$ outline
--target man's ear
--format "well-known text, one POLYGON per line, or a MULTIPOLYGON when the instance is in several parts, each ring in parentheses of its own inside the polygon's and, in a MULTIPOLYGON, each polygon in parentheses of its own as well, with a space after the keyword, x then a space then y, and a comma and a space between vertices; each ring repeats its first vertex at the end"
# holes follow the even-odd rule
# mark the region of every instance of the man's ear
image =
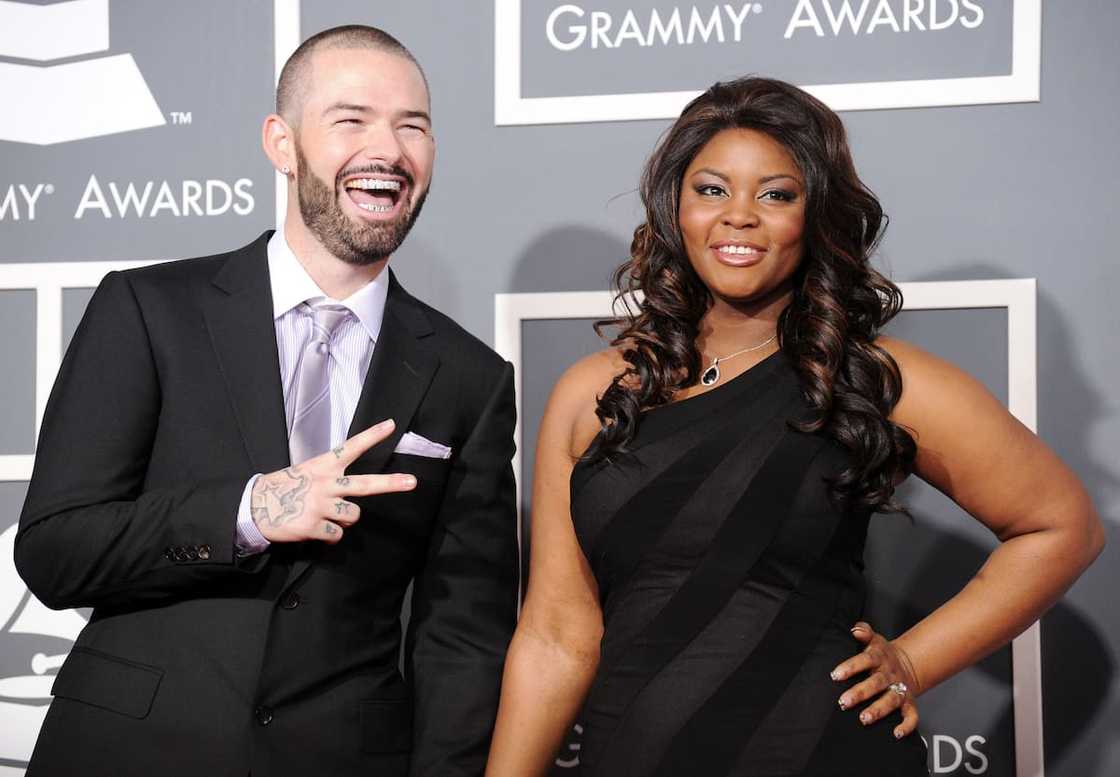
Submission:
POLYGON ((290 126, 280 115, 273 113, 265 118, 262 128, 262 146, 265 153, 277 170, 285 175, 291 175, 295 169, 295 132, 290 126))

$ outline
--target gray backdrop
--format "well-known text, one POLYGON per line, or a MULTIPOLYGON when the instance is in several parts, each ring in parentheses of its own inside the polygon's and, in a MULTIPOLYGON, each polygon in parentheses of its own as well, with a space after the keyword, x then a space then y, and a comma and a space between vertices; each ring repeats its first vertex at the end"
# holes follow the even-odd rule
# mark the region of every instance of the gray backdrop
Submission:
MULTIPOLYGON (((1049 3, 1043 12, 1041 102, 844 113, 859 170, 893 217, 879 261, 896 281, 1037 277, 1039 434, 1083 476, 1106 522, 1111 543, 1100 560, 1042 622, 1044 713, 1047 776, 1120 775, 1120 696, 1115 669, 1120 620, 1113 598, 1120 517, 1120 423, 1115 398, 1118 275, 1110 226, 1120 189, 1120 156, 1112 136, 1120 120, 1120 59, 1112 38, 1120 25, 1120 6, 1108 0, 1049 3)), ((112 1, 110 50, 72 60, 130 52, 168 122, 160 127, 46 146, 0 141, 0 263, 151 260, 199 255, 244 244, 274 222, 274 178, 259 149, 259 121, 269 109, 273 79, 273 3, 266 0, 112 1), (194 183, 210 182, 217 201, 200 215, 182 202, 194 183), (110 183, 123 198, 130 183, 139 197, 151 181, 148 205, 121 214, 110 183), (85 208, 93 175, 109 210, 85 208), (21 195, 44 184, 33 221, 21 195), (163 183, 177 206, 152 211, 163 183), (224 188, 233 193, 229 207, 221 209, 224 188)), ((497 127, 494 122, 494 2, 488 0, 453 3, 432 1, 302 0, 301 35, 350 21, 377 24, 403 39, 424 65, 431 82, 438 147, 434 185, 424 216, 392 264, 407 287, 492 343, 495 293, 602 289, 625 252, 639 213, 634 187, 643 162, 668 120, 497 127)), ((784 47, 777 45, 794 0, 764 0, 742 28, 770 35, 770 48, 718 43, 677 47, 580 48, 564 58, 544 41, 543 21, 563 2, 524 0, 523 97, 699 88, 718 77, 749 71, 818 82, 1003 74, 1008 69, 1010 2, 975 2, 987 12, 983 27, 825 36, 800 30, 784 47)), ((980 565, 991 537, 934 491, 916 484, 905 489, 916 519, 878 518, 868 554, 876 626, 893 633, 944 599, 980 565)), ((1003 651, 922 699, 923 730, 935 751, 936 774, 1013 775, 1008 652, 1003 651)), ((21 633, 18 615, 27 606, 8 557, 0 558, 0 764, 0 775, 17 774, 29 749, 28 728, 45 705, 33 656, 64 653, 66 639, 21 633)), ((36 294, 30 290, 0 290, 0 455, 33 454, 36 294)), ((998 310, 905 313, 895 332, 961 364, 1006 399, 1006 316, 998 310)), ((527 464, 550 381, 573 359, 599 345, 583 321, 539 321, 523 326, 523 421, 527 464)), ((599 0, 579 7, 612 14, 616 27, 628 8, 648 21, 650 9, 688 14, 692 4, 599 0)), ((16 521, 25 483, 0 482, 0 533, 16 521)), ((76 289, 62 295, 63 338, 68 338, 89 294, 76 289)), ((696 3, 705 14, 718 4, 696 3)))

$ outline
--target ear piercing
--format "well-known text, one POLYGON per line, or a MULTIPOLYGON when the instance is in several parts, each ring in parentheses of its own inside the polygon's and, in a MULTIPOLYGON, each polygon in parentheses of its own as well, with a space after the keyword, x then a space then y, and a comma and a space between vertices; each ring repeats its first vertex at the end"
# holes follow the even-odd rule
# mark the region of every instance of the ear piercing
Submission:
POLYGON ((283 166, 281 169, 282 174, 287 175, 290 173, 290 168, 287 166, 283 166))

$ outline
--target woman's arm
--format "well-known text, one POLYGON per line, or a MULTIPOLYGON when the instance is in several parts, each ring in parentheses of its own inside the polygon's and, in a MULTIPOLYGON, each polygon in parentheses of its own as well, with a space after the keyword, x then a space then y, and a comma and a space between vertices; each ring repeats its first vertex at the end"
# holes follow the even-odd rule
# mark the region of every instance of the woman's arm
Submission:
POLYGON ((544 413, 537 448, 532 503, 532 548, 528 589, 520 618, 506 658, 500 704, 487 768, 486 777, 528 777, 546 774, 582 703, 597 668, 603 626, 596 582, 578 543, 570 516, 569 479, 576 459, 599 428, 594 412, 596 393, 615 372, 609 356, 600 353, 578 362, 559 380, 544 413))
MULTIPOLYGON (((909 688, 916 694, 929 689, 1013 639, 1050 607, 1102 551, 1105 534, 1090 499, 1078 479, 1045 444, 1015 419, 978 382, 951 365, 909 344, 883 337, 878 342, 894 357, 902 373, 903 393, 891 419, 911 431, 918 445, 915 473, 947 495, 994 533, 1001 542, 983 566, 960 592, 893 642, 909 661, 913 677, 909 688)), ((844 695, 853 705, 882 691, 875 675, 844 695)), ((839 666, 841 677, 865 669, 863 654, 839 666)), ((876 718, 883 698, 869 709, 876 718)))

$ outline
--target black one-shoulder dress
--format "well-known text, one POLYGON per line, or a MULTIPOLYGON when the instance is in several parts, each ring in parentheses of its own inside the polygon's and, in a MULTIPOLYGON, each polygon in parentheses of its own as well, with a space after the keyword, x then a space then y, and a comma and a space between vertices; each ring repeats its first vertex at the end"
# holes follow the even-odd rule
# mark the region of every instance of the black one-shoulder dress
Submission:
POLYGON ((845 467, 846 453, 827 437, 795 431, 788 422, 805 417, 806 408, 792 364, 779 352, 705 394, 645 412, 629 452, 593 463, 578 462, 571 479, 572 516, 578 538, 599 586, 605 626, 599 669, 581 715, 580 774, 597 777, 841 777, 926 777, 926 750, 917 734, 896 742, 892 734, 898 714, 865 728, 854 710, 840 711, 837 700, 842 690, 859 679, 837 684, 828 677, 833 667, 863 648, 848 631, 861 616, 865 595, 862 558, 869 516, 840 513, 828 500, 826 479, 845 467))

